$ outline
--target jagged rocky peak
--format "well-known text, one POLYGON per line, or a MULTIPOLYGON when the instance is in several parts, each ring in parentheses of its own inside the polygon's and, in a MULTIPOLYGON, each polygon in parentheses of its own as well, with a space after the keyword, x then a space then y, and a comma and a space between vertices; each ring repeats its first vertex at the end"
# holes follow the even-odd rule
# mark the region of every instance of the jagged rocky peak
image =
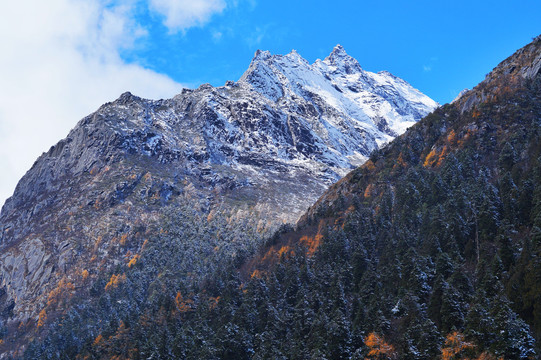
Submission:
POLYGON ((311 64, 294 51, 286 55, 272 55, 267 52, 258 51, 248 69, 238 82, 244 87, 256 91, 271 101, 286 105, 292 102, 310 104, 321 113, 323 119, 330 124, 347 123, 346 128, 356 128, 371 134, 365 144, 372 142, 371 149, 386 143, 439 105, 401 79, 384 70, 376 74, 362 69, 357 60, 347 54, 341 45, 337 45, 328 57, 311 64))
POLYGON ((351 74, 358 73, 362 71, 361 67, 357 60, 347 54, 343 46, 339 44, 334 47, 334 48, 330 55, 322 61, 327 65, 336 67, 338 71, 341 71, 347 74, 351 74))
POLYGON ((257 60, 265 60, 269 59, 272 55, 271 55, 270 51, 266 50, 262 50, 258 49, 255 53, 254 57, 252 61, 253 62, 257 60))
POLYGON ((9 322, 36 318, 50 291, 64 277, 76 278, 76 270, 89 266, 90 273, 110 272, 123 258, 114 239, 153 219, 159 219, 167 208, 176 208, 187 203, 204 218, 219 213, 262 234, 285 222, 293 222, 334 182, 365 161, 371 152, 386 143, 434 109, 438 104, 401 80, 385 74, 374 74, 360 69, 354 74, 337 65, 347 63, 355 69, 357 62, 336 47, 328 59, 311 64, 294 51, 286 55, 273 55, 267 51, 257 51, 248 69, 238 82, 228 82, 218 89, 206 83, 194 90, 184 89, 172 99, 152 101, 140 98, 127 92, 81 120, 66 138, 41 156, 20 181, 14 194, 0 212, 0 293, 5 292, 4 300, 0 297, 0 316, 5 306, 13 310, 9 322), (32 257, 27 248, 40 255, 32 257))

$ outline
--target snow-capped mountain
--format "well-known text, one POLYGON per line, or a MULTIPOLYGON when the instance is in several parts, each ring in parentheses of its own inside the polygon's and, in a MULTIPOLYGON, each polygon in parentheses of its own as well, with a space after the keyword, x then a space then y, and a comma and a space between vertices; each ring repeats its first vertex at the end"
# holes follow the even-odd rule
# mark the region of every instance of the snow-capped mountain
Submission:
POLYGON ((309 130, 313 135, 313 145, 324 154, 318 160, 332 164, 337 172, 343 175, 344 170, 363 163, 369 153, 405 131, 410 126, 437 107, 437 103, 402 80, 385 71, 375 73, 364 71, 356 60, 347 54, 341 45, 337 45, 329 56, 322 61, 318 59, 312 66, 295 51, 284 56, 272 55, 267 51, 257 52, 249 68, 239 81, 239 85, 250 87, 278 106, 283 112, 300 117, 300 126, 309 130))
MULTIPOLYGON (((236 223, 262 234, 283 222, 293 222, 335 181, 365 160, 370 152, 387 142, 434 109, 437 104, 402 80, 387 72, 373 73, 364 71, 355 59, 347 55, 340 45, 326 59, 310 64, 294 51, 284 56, 258 50, 242 79, 215 88, 207 84, 193 90, 185 89, 172 99, 154 101, 142 99, 127 93, 81 120, 68 136, 42 155, 20 181, 13 196, 5 202, 0 218, 0 311, 19 320, 37 316, 46 294, 63 278, 76 279, 82 268, 95 275, 111 270, 124 260, 125 253, 139 251, 144 236, 155 234, 160 219, 167 214, 165 209, 189 208, 209 221, 217 214, 226 218, 228 224, 236 223)), ((233 252, 247 245, 240 242, 233 245, 233 252)))
POLYGON ((436 103, 404 81, 387 72, 372 73, 365 70, 338 45, 326 59, 310 64, 295 51, 285 55, 272 55, 267 51, 257 51, 248 69, 238 82, 227 82, 225 86, 216 88, 206 84, 195 90, 186 89, 172 99, 155 101, 142 99, 127 93, 114 102, 106 104, 95 113, 83 119, 71 133, 48 153, 42 156, 20 182, 13 197, 7 201, 1 218, 4 222, 11 212, 24 208, 44 196, 44 185, 66 174, 76 175, 117 162, 112 154, 136 154, 163 164, 176 164, 172 173, 203 174, 200 179, 210 182, 211 188, 222 182, 235 181, 235 188, 259 187, 269 179, 268 173, 293 185, 293 196, 284 196, 289 213, 284 220, 293 221, 329 185, 363 162, 371 152, 390 140, 437 107, 436 103), (307 177, 306 189, 298 189, 300 177, 307 177), (38 170, 49 175, 36 177, 38 170))
MULTIPOLYGON (((3 240, 0 249, 0 358, 255 359, 337 359, 364 358, 376 352, 389 359, 436 359, 452 355, 482 359, 538 359, 541 321, 537 307, 540 298, 541 210, 541 35, 498 65, 482 82, 450 104, 438 108, 385 147, 371 154, 369 160, 328 188, 294 226, 286 226, 264 238, 266 220, 272 226, 299 207, 351 160, 360 148, 341 150, 341 141, 349 141, 359 128, 376 145, 399 125, 385 118, 386 127, 377 127, 371 116, 354 117, 363 111, 363 96, 345 91, 346 84, 369 88, 376 74, 362 73, 358 64, 338 47, 328 59, 309 65, 293 53, 282 57, 259 53, 242 80, 217 89, 209 86, 184 91, 172 100, 148 101, 126 94, 83 120, 66 138, 41 157, 25 177, 0 218, 3 240), (342 90, 336 95, 327 82, 342 90)), ((373 107, 397 112, 412 108, 389 95, 399 81, 382 74, 388 81, 384 98, 373 95, 373 107)))

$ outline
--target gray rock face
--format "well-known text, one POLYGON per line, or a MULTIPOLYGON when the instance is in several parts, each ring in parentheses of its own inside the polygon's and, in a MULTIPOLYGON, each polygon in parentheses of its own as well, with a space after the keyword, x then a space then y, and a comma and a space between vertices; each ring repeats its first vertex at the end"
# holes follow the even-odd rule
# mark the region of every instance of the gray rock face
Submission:
MULTIPOLYGON (((527 81, 534 79, 541 71, 541 51, 539 47, 535 46, 527 46, 518 50, 511 56, 496 66, 486 77, 482 82, 472 89, 460 94, 452 103, 456 104, 462 113, 469 111, 475 110, 477 106, 486 101, 494 101, 498 96, 512 91, 527 81)), ((541 39, 541 35, 535 38, 532 44, 537 42, 541 39)))
MULTIPOLYGON (((52 254, 48 254, 43 243, 40 239, 36 238, 31 240, 26 241, 19 246, 13 247, 7 251, 0 254, 0 271, 1 281, 0 285, 4 291, 8 296, 0 306, 3 307, 3 312, 9 311, 10 305, 21 303, 20 300, 27 298, 29 293, 41 296, 45 286, 48 282, 50 276, 54 265, 48 261, 52 254)), ((24 318, 32 315, 36 309, 34 304, 27 303, 28 306, 23 306, 17 307, 18 316, 24 318)))
POLYGON ((388 141, 435 108, 437 104, 403 81, 386 72, 375 74, 366 71, 338 45, 328 58, 311 65, 294 52, 281 57, 258 51, 247 71, 238 82, 229 82, 219 89, 205 84, 194 90, 185 89, 172 99, 154 101, 142 99, 128 93, 81 120, 67 136, 39 158, 19 183, 13 196, 7 200, 0 215, 0 310, 5 318, 20 321, 36 318, 49 293, 63 278, 75 282, 86 268, 91 275, 111 268, 122 260, 126 248, 137 249, 149 224, 158 224, 164 207, 174 207, 176 203, 190 201, 196 210, 204 214, 225 213, 233 221, 245 221, 263 233, 284 222, 294 222, 323 192, 328 186, 365 160, 369 153, 388 141))

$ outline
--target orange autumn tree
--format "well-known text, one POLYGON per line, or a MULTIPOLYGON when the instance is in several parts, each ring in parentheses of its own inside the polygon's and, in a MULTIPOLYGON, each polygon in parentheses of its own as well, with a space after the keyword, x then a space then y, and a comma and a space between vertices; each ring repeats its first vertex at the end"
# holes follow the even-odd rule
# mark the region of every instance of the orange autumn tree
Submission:
POLYGON ((39 314, 39 317, 37 325, 38 328, 42 327, 47 319, 47 314, 45 309, 42 309, 39 314))
POLYGON ((178 310, 182 313, 193 310, 192 308, 194 301, 191 299, 186 299, 186 301, 179 290, 175 298, 175 303, 178 310))
POLYGON ((467 342, 464 337, 464 335, 456 331, 455 331, 447 335, 444 345, 445 346, 441 349, 442 353, 442 360, 461 359, 465 357, 463 356, 472 352, 475 347, 474 343, 467 342))
POLYGON ((464 335, 459 332, 455 331, 447 335, 444 346, 441 350, 442 352, 442 360, 464 359, 465 360, 504 360, 503 357, 497 358, 491 354, 484 352, 477 358, 474 355, 476 345, 470 342, 466 341, 464 335))
POLYGON ((385 342, 383 338, 376 334, 377 333, 372 332, 365 338, 364 343, 369 349, 366 360, 375 359, 397 359, 397 354, 393 346, 385 342))

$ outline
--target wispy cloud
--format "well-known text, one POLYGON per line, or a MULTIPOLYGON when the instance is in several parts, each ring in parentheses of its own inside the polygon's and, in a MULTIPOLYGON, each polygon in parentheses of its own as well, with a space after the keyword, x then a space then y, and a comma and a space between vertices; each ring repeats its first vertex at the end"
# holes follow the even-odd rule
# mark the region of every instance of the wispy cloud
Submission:
POLYGON ((430 57, 428 62, 427 63, 423 65, 423 71, 425 72, 429 72, 433 70, 433 68, 437 62, 438 61, 438 57, 434 56, 432 57, 430 57))
POLYGON ((132 47, 137 40, 147 36, 146 29, 135 21, 134 13, 141 4, 136 0, 46 0, 11 1, 4 5, 0 14, 0 41, 2 48, 0 55, 0 140, 0 206, 12 192, 17 181, 31 165, 38 155, 66 135, 79 119, 93 111, 104 102, 114 99, 127 90, 144 97, 155 98, 170 97, 179 92, 182 86, 166 76, 133 64, 126 63, 121 56, 121 52, 132 47))
POLYGON ((149 6, 151 10, 160 14, 164 17, 164 25, 173 33, 185 30, 190 27, 199 26, 206 24, 214 14, 221 13, 226 7, 226 2, 223 0, 149 0, 149 6))
POLYGON ((269 26, 267 25, 268 26, 261 27, 257 26, 250 34, 251 35, 247 36, 245 40, 250 47, 259 46, 264 39, 266 37, 269 26))
POLYGON ((223 33, 219 31, 216 31, 212 33, 213 40, 216 42, 218 42, 222 39, 223 35, 223 33))

